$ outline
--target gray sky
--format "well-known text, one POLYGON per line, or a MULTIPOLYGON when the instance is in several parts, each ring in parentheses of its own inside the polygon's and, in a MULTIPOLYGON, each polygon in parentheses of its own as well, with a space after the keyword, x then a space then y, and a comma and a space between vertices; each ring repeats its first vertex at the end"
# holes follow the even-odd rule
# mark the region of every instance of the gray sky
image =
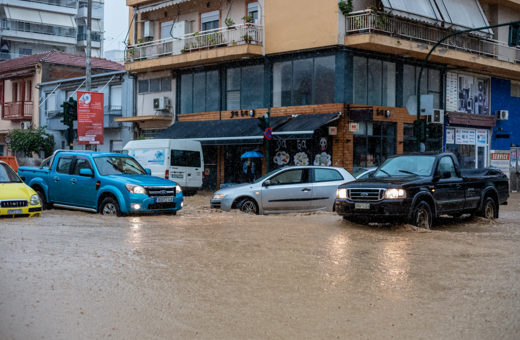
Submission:
POLYGON ((126 5, 126 0, 106 0, 104 7, 104 27, 105 31, 104 38, 105 38, 104 45, 104 51, 118 49, 124 50, 125 47, 123 43, 128 31, 128 8, 126 5))

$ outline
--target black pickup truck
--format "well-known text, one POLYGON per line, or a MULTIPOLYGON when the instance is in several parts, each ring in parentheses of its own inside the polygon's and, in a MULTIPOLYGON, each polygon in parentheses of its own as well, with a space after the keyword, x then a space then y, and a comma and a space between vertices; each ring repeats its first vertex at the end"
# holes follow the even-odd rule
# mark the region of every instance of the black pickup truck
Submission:
POLYGON ((506 205, 509 197, 509 181, 506 175, 496 168, 489 168, 461 171, 456 157, 451 153, 414 153, 394 156, 387 159, 369 178, 348 183, 339 186, 335 203, 335 211, 346 220, 359 223, 388 222, 395 220, 407 222, 419 227, 431 228, 433 219, 441 215, 451 215, 457 217, 463 214, 473 214, 488 218, 499 218, 499 205, 506 205))

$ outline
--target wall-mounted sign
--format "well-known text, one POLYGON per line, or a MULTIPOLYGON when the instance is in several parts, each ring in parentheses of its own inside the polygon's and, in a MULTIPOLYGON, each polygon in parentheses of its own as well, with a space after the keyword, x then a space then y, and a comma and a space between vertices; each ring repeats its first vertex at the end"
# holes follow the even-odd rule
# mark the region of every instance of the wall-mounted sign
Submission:
POLYGON ((454 144, 455 142, 454 138, 455 132, 455 130, 451 129, 447 129, 446 132, 446 144, 454 144))
POLYGON ((333 126, 332 126, 328 128, 329 134, 330 135, 337 135, 337 127, 333 126))
POLYGON ((462 112, 474 114, 482 114, 487 115, 490 113, 489 106, 489 100, 490 78, 478 77, 470 75, 447 73, 446 82, 446 105, 447 111, 458 112, 462 112))
POLYGON ((476 130, 476 141, 477 145, 487 145, 487 130, 476 130))
POLYGON ((456 133, 455 140, 456 144, 471 145, 475 145, 475 138, 476 140, 475 130, 469 129, 456 129, 456 133))
POLYGON ((234 118, 235 117, 254 117, 255 113, 255 111, 253 110, 242 110, 240 111, 231 111, 230 114, 231 114, 230 119, 234 118))
POLYGON ((78 138, 78 145, 104 145, 104 93, 90 92, 77 91, 78 100, 77 104, 78 138))
POLYGON ((359 124, 357 123, 349 123, 349 131, 352 132, 358 132, 359 130, 359 124))
POLYGON ((509 177, 510 175, 510 155, 509 151, 505 151, 493 150, 491 152, 491 164, 489 164, 493 167, 497 167, 509 177))

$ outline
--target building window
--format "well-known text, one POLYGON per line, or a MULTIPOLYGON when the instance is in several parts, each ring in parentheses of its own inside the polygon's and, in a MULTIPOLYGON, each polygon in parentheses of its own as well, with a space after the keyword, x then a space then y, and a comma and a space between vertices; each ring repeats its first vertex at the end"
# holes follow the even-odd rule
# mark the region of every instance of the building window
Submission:
POLYGON ((28 81, 27 82, 26 99, 28 101, 32 101, 32 81, 30 80, 28 81))
POLYGON ((150 129, 146 130, 142 130, 141 135, 145 137, 145 139, 152 139, 154 138, 162 132, 165 130, 163 129, 150 129))
POLYGON ((12 83, 12 102, 17 102, 18 100, 18 84, 16 83, 12 83))
POLYGON ((181 77, 181 114, 202 112, 217 111, 220 109, 220 88, 219 71, 209 71, 207 72, 203 72, 184 74, 181 77))
MULTIPOLYGON (((394 107, 396 99, 396 63, 360 57, 353 57, 353 93, 354 103, 358 104, 387 106, 394 107)), ((347 87, 350 92, 352 90, 347 87)))
POLYGON ((117 153, 122 153, 123 149, 123 144, 122 140, 114 140, 110 141, 110 152, 117 153))
POLYGON ((150 79, 144 80, 139 80, 139 93, 145 93, 166 92, 170 92, 172 87, 171 84, 171 77, 163 77, 161 78, 150 79))
POLYGON ((57 110, 56 107, 56 102, 55 93, 48 93, 46 96, 45 109, 47 113, 54 112, 57 110))
POLYGON ((0 156, 4 156, 4 145, 0 145, 0 156))
POLYGON ((121 84, 116 86, 110 86, 110 99, 109 97, 110 103, 110 110, 113 110, 118 111, 122 109, 122 88, 121 84))
POLYGON ((251 66, 227 69, 226 96, 227 110, 254 109, 263 107, 264 83, 264 69, 262 64, 257 66, 251 66))
POLYGON ((520 82, 511 81, 511 97, 520 97, 520 82))
MULTIPOLYGON (((441 71, 434 69, 428 69, 424 68, 421 78, 421 95, 433 95, 433 109, 442 109, 442 84, 441 71)), ((408 101, 412 96, 416 96, 417 92, 417 86, 420 70, 420 66, 404 65, 403 74, 403 104, 406 108, 408 101)))
POLYGON ((370 167, 379 166, 389 157, 396 153, 396 123, 376 122, 359 122, 359 131, 354 133, 354 170, 361 167, 370 167))
POLYGON ((201 31, 205 31, 219 28, 219 20, 220 14, 219 10, 218 10, 210 12, 204 13, 201 14, 201 31))
POLYGON ((172 22, 174 21, 168 21, 166 22, 162 22, 161 25, 160 37, 161 41, 163 39, 171 38, 171 35, 174 23, 172 22))
POLYGON ((259 24, 259 14, 258 7, 259 9, 258 2, 250 2, 252 3, 247 3, 247 10, 248 16, 251 15, 253 16, 253 23, 255 24, 259 24))
POLYGON ((329 56, 274 63, 273 71, 273 107, 292 106, 333 103, 334 103, 335 85, 335 56, 329 56))
POLYGON ((32 54, 32 49, 26 48, 19 48, 19 54, 23 56, 33 55, 32 54))

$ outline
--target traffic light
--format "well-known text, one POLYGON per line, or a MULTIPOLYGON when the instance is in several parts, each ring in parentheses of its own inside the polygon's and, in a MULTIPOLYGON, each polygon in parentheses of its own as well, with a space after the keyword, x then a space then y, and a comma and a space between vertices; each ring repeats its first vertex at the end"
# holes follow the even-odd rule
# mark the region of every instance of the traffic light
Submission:
POLYGON ((265 117, 263 116, 261 117, 259 117, 258 120, 259 120, 258 127, 260 127, 261 130, 264 131, 267 129, 267 121, 265 117))
POLYGON ((73 142, 75 133, 74 132, 74 121, 77 120, 77 101, 71 97, 68 101, 64 102, 61 106, 63 109, 63 119, 60 121, 69 128, 66 130, 65 137, 69 145, 72 150, 72 146, 70 146, 73 142))
POLYGON ((431 138, 429 137, 433 134, 431 134, 431 130, 429 125, 425 125, 425 132, 424 139, 426 139, 431 138))
POLYGON ((427 127, 426 122, 425 120, 415 120, 414 123, 414 136, 420 140, 420 141, 424 141, 427 139, 425 138, 430 138, 431 130, 430 132, 430 127, 427 127))
POLYGON ((508 45, 511 47, 518 47, 516 46, 520 45, 520 24, 511 24, 509 27, 509 36, 508 45))

